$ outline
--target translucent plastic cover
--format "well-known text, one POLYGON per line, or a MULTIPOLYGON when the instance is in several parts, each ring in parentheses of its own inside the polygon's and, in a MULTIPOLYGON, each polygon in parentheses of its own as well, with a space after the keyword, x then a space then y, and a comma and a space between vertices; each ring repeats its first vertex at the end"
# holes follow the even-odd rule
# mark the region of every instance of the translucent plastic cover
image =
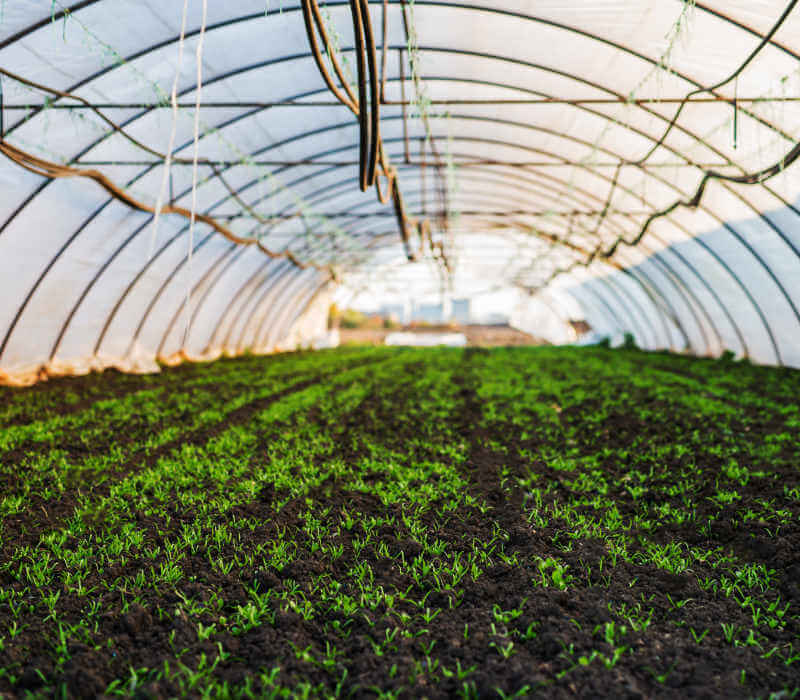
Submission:
MULTIPOLYGON (((380 136, 410 217, 430 221, 439 253, 453 258, 446 273, 520 291, 515 320, 558 343, 575 338, 570 321, 585 320, 597 334, 618 338, 629 332, 641 346, 715 355, 727 349, 761 362, 800 366, 800 169, 796 162, 800 124, 800 11, 788 0, 568 0, 468 2, 397 1, 368 3, 381 77, 380 136)), ((329 293, 337 283, 360 284, 406 254, 394 207, 359 187, 359 121, 329 90, 312 55, 301 5, 289 0, 192 0, 169 2, 146 0, 5 0, 0 11, 0 74, 3 118, 0 169, 0 381, 25 384, 45 375, 112 366, 147 372, 163 361, 275 350, 311 342, 324 331, 329 293)), ((358 73, 351 2, 326 2, 320 11, 348 82, 357 93, 358 73)))

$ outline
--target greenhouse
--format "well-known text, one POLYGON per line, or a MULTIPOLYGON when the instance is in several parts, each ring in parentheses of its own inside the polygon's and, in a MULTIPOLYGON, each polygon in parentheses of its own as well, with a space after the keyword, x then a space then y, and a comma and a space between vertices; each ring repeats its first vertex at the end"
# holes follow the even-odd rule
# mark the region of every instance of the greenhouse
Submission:
POLYGON ((0 692, 0 698, 101 697, 800 698, 800 122, 800 8, 797 0, 129 0, 0 0, 0 692))

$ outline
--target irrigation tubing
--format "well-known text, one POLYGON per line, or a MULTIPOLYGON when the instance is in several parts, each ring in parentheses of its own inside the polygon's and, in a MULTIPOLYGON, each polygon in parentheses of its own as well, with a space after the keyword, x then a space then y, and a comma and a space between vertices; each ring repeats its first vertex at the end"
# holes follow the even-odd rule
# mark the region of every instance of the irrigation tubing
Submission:
MULTIPOLYGON (((635 246, 642 240, 653 221, 668 215, 680 206, 684 206, 694 209, 700 204, 707 185, 712 180, 718 180, 741 184, 761 184, 791 165, 800 157, 800 142, 797 142, 784 157, 772 165, 756 172, 739 175, 728 175, 709 169, 703 169, 703 177, 693 196, 686 200, 678 200, 649 216, 636 236, 629 241, 622 236, 617 237, 609 248, 604 251, 600 243, 584 261, 576 261, 565 267, 556 269, 538 288, 544 288, 560 275, 568 273, 577 267, 589 267, 596 258, 608 259, 615 253, 620 244, 635 246)), ((771 40, 797 5, 800 0, 790 0, 773 26, 746 58, 731 74, 709 87, 698 87, 686 94, 661 136, 641 159, 634 161, 620 161, 617 167, 617 174, 621 165, 631 165, 642 166, 648 159, 664 142, 676 124, 686 104, 693 96, 707 92, 712 92, 736 79, 771 40)), ((616 187, 616 176, 607 199, 609 206, 616 187)))
POLYGON ((437 249, 444 255, 442 243, 432 241, 430 221, 420 221, 407 214, 398 182, 398 174, 386 155, 380 132, 380 104, 384 94, 386 74, 387 9, 384 1, 382 23, 382 57, 379 65, 369 9, 368 0, 349 0, 354 32, 357 71, 358 95, 354 93, 346 78, 326 28, 317 0, 301 0, 301 7, 311 52, 322 78, 333 95, 357 117, 359 124, 359 186, 363 192, 374 185, 379 203, 385 204, 392 200, 408 261, 420 260, 427 242, 434 256, 437 249), (337 85, 323 58, 323 49, 341 86, 337 85), (412 250, 412 239, 415 233, 419 238, 419 248, 412 250), (387 181, 383 189, 380 182, 381 174, 387 181), (316 34, 322 42, 321 48, 316 34))
POLYGON ((637 245, 643 238, 653 221, 668 215, 680 206, 695 208, 699 205, 708 183, 712 180, 718 180, 742 184, 761 184, 791 165, 800 157, 800 141, 793 147, 784 157, 772 165, 758 171, 741 175, 728 175, 711 170, 706 171, 694 195, 689 199, 675 201, 669 206, 654 213, 649 216, 636 236, 630 240, 626 240, 623 235, 616 238, 610 248, 602 251, 602 246, 596 247, 585 261, 576 261, 566 267, 555 270, 539 287, 540 289, 546 286, 558 276, 569 272, 578 267, 588 267, 597 258, 608 259, 615 253, 620 244, 631 246, 637 245))
MULTIPOLYGON (((131 196, 96 169, 84 169, 58 164, 35 156, 0 139, 0 152, 13 162, 28 171, 50 179, 79 177, 93 180, 115 199, 134 209, 156 215, 156 207, 147 204, 131 196)), ((230 241, 239 245, 255 245, 270 258, 285 258, 301 269, 312 268, 330 272, 329 268, 312 262, 303 262, 290 251, 273 251, 268 248, 257 238, 247 238, 238 235, 228 227, 220 223, 212 217, 201 213, 195 213, 183 207, 170 204, 161 206, 157 213, 166 214, 177 214, 191 221, 193 219, 209 226, 230 241)))

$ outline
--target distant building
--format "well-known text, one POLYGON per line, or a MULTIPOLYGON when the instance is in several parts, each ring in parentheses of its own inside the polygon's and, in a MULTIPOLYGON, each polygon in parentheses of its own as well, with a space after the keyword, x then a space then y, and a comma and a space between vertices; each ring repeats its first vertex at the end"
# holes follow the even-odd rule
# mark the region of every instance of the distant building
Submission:
POLYGON ((465 325, 470 323, 470 299, 466 298, 462 299, 453 299, 452 304, 452 319, 460 324, 465 325))
POLYGON ((412 320, 434 324, 442 323, 443 319, 443 308, 442 304, 419 304, 414 310, 412 320))

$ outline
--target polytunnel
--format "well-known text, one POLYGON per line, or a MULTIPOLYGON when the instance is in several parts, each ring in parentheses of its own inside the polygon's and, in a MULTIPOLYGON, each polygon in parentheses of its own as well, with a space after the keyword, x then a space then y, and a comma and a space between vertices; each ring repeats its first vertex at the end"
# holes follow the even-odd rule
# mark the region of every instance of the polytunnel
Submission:
POLYGON ((164 362, 297 346, 322 332, 331 292, 346 279, 362 279, 387 261, 433 259, 444 274, 486 260, 486 236, 512 241, 505 264, 484 272, 493 284, 521 289, 526 310, 563 327, 575 306, 594 330, 613 338, 629 332, 639 346, 717 356, 726 350, 761 363, 800 365, 798 154, 800 18, 792 2, 429 2, 204 2, 166 3, 89 0, 72 4, 15 0, 3 2, 0 35, 2 130, 0 245, 4 303, 0 312, 0 368, 5 382, 28 383, 40 376, 113 366, 142 372, 164 362))
POLYGON ((0 0, 0 698, 350 698, 405 699, 800 698, 800 6, 792 0, 0 0))

